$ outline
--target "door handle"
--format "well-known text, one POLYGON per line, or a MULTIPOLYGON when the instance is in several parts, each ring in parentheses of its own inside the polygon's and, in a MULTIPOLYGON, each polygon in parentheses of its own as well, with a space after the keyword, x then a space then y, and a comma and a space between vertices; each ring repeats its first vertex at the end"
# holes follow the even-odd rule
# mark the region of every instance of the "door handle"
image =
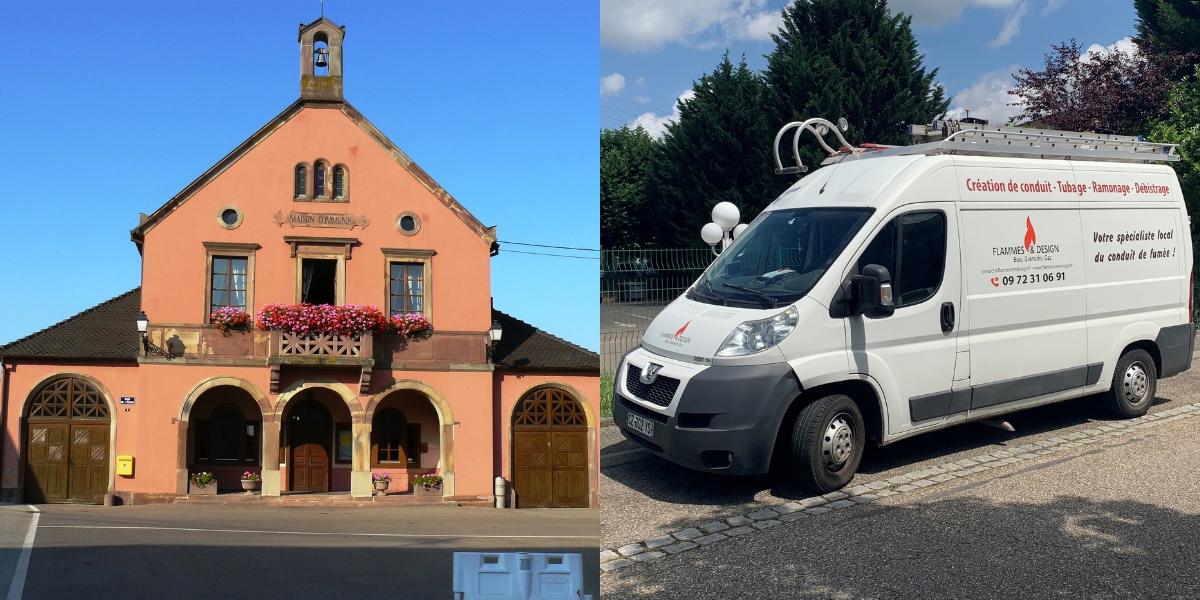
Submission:
POLYGON ((955 321, 954 306, 952 302, 944 302, 941 307, 941 328, 943 332, 949 332, 953 330, 955 321))

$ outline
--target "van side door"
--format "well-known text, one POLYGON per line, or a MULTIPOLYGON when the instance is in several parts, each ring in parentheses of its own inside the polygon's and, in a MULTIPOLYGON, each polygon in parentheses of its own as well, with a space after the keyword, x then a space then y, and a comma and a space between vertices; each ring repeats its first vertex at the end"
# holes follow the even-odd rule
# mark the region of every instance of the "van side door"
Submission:
POLYGON ((891 214, 862 250, 847 275, 861 273, 864 266, 875 264, 887 268, 892 280, 896 309, 892 315, 879 318, 852 315, 844 318, 852 373, 869 375, 883 390, 887 412, 889 437, 941 422, 951 408, 961 298, 959 232, 955 202, 930 202, 905 206, 891 214))
MULTIPOLYGON (((1087 364, 1086 286, 1082 238, 1080 212, 1076 204, 1060 203, 1048 199, 1044 202, 964 202, 961 214, 965 239, 966 285, 969 323, 964 326, 969 340, 971 397, 970 416, 985 416, 1076 394, 1086 383, 1098 380, 1100 365, 1087 364)), ((1014 176, 1011 172, 1004 175, 1016 181, 1034 178, 1019 172, 1014 176)))

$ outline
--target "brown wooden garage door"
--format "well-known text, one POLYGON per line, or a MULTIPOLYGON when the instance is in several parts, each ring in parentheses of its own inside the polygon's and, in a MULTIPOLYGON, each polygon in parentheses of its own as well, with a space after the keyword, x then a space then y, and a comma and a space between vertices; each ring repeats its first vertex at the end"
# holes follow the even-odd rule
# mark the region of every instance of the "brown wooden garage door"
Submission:
POLYGON ((27 423, 25 497, 29 502, 101 503, 108 488, 110 448, 108 407, 101 393, 86 380, 67 378, 49 383, 40 390, 31 405, 27 423))
POLYGON ((514 414, 513 480, 517 507, 587 507, 589 498, 587 431, 586 417, 579 402, 565 392, 556 388, 543 388, 530 393, 519 401, 514 414))

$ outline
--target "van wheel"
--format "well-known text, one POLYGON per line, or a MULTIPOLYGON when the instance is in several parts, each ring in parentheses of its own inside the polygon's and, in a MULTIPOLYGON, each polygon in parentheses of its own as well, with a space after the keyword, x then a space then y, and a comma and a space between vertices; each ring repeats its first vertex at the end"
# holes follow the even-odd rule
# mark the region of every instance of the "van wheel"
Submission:
POLYGON ((1126 352, 1118 361, 1110 390, 1105 394, 1108 405, 1115 414, 1123 418, 1134 418, 1145 414, 1153 402, 1156 392, 1156 368, 1153 359, 1145 350, 1136 349, 1126 352))
POLYGON ((803 487, 823 494, 842 488, 852 479, 861 461, 866 439, 864 421, 857 405, 848 395, 836 394, 821 398, 802 409, 794 424, 791 439, 791 468, 793 475, 803 487))

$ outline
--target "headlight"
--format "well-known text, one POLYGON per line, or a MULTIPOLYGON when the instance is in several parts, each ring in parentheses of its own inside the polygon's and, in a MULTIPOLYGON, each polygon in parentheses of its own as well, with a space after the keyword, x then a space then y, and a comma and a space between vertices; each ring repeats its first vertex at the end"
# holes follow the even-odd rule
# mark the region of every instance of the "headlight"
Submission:
POLYGON ((777 345, 795 329, 798 319, 798 310, 793 306, 785 311, 767 319, 754 321, 748 321, 741 324, 730 334, 716 354, 719 357, 728 357, 743 356, 761 352, 777 345))

